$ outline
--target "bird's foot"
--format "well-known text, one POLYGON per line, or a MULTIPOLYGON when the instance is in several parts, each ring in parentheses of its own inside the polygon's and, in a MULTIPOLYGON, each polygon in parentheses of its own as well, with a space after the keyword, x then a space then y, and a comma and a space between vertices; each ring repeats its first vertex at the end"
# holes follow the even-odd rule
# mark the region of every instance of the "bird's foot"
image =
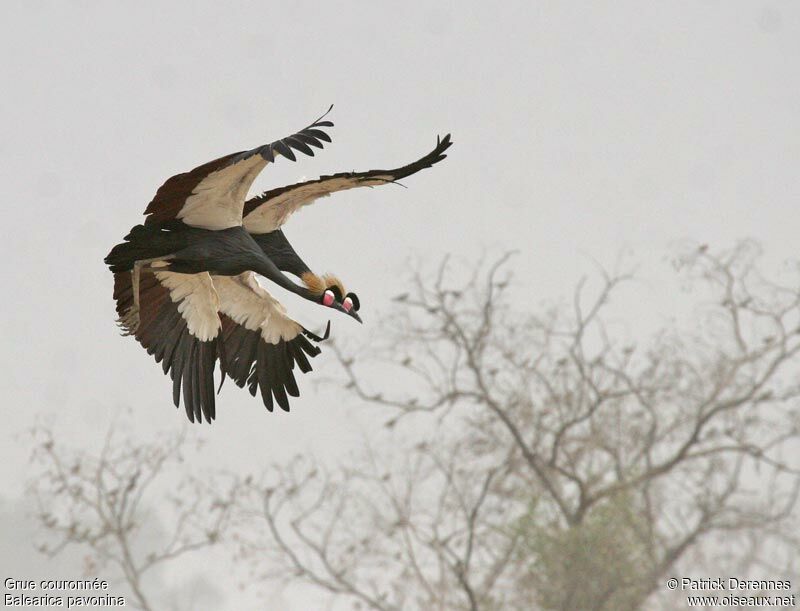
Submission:
POLYGON ((121 336, 125 336, 134 335, 138 329, 140 321, 139 311, 138 307, 133 306, 123 315, 117 319, 117 324, 122 330, 121 336))

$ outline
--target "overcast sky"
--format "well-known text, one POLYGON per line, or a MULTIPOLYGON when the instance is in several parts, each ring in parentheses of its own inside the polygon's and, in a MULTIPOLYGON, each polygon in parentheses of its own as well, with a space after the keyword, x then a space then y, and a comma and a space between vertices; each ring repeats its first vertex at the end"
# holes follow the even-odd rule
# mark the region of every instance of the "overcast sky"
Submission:
MULTIPOLYGON (((114 324, 111 276, 101 259, 135 222, 164 179, 221 155, 272 141, 303 127, 334 103, 332 144, 314 158, 271 165, 256 182, 255 191, 331 172, 405 164, 432 149, 437 135, 452 132, 454 143, 444 163, 404 181, 408 189, 389 187, 340 194, 301 211, 285 228, 303 258, 319 271, 334 271, 362 298, 363 328, 342 317, 332 320, 336 336, 363 342, 402 285, 408 261, 437 261, 448 252, 472 261, 482 253, 519 249, 514 265, 526 299, 559 298, 597 261, 611 265, 623 247, 647 264, 639 271, 657 286, 670 282, 665 258, 676 241, 695 240, 722 248, 745 236, 761 240, 774 263, 797 256, 800 220, 800 2, 783 1, 411 3, 363 2, 28 2, 2 2, 0 26, 2 84, 0 145, 6 221, 2 245, 4 446, 0 464, 7 515, 18 515, 29 450, 14 438, 39 416, 75 445, 92 448, 124 405, 136 407, 138 435, 187 428, 187 420, 170 405, 170 382, 133 339, 120 337, 114 324)), ((340 394, 305 377, 291 415, 266 413, 260 403, 230 384, 219 397, 215 425, 190 427, 190 435, 207 438, 209 461, 231 468, 251 468, 312 448, 328 458, 347 455, 369 422, 356 406, 343 406, 340 394)), ((28 548, 5 534, 3 568, 8 574, 28 548)), ((640 302, 627 313, 633 321, 658 308, 656 288, 650 302, 640 302)), ((219 580, 230 610, 253 604, 245 601, 219 580)), ((318 329, 326 320, 317 309, 302 309, 304 323, 318 329)), ((325 353, 315 361, 317 375, 334 363, 325 353)), ((298 610, 307 608, 302 592, 288 596, 298 610)), ((2 528, 23 528, 9 517, 2 528)))

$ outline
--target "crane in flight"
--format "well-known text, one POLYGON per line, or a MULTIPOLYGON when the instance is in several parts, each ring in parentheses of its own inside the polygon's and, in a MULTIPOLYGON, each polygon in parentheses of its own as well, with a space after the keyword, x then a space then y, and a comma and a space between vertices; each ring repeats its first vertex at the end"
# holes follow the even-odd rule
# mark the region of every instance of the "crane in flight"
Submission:
POLYGON ((413 164, 392 170, 342 173, 273 190, 246 201, 247 192, 258 173, 280 155, 295 162, 295 151, 314 156, 313 147, 320 149, 331 140, 324 128, 334 125, 322 116, 309 126, 286 138, 243 152, 230 154, 168 179, 145 210, 147 218, 114 247, 105 260, 114 274, 114 294, 121 327, 155 357, 173 381, 173 402, 179 408, 181 397, 190 422, 215 419, 214 368, 219 359, 222 377, 231 376, 239 387, 247 385, 252 395, 260 391, 263 403, 271 411, 275 402, 288 412, 288 396, 300 395, 294 375, 295 364, 302 373, 312 370, 309 359, 320 353, 317 343, 329 337, 330 323, 321 337, 311 332, 289 317, 284 307, 256 280, 256 273, 303 298, 351 316, 360 322, 358 296, 348 292, 334 275, 315 275, 295 252, 280 229, 289 216, 300 207, 332 192, 358 187, 391 183, 440 161, 450 143, 449 135, 438 141, 436 149, 413 164), (296 285, 283 272, 299 276, 304 285, 296 285))

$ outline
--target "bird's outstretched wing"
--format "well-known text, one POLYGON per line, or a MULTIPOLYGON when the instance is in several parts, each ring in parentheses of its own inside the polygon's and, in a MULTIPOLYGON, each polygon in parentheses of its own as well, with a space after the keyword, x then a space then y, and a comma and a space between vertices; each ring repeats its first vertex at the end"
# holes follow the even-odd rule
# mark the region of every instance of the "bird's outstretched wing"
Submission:
MULTIPOLYGON (((210 423, 215 417, 214 368, 221 349, 221 322, 217 311, 218 298, 208 273, 192 274, 180 274, 169 272, 144 273, 140 282, 140 323, 134 335, 140 344, 162 364, 164 373, 168 373, 173 381, 173 399, 175 406, 179 407, 182 393, 185 411, 190 421, 202 422, 203 417, 210 423)), ((123 319, 133 305, 130 272, 114 273, 115 283, 114 294, 118 314, 123 319)))
POLYGON ((224 371, 241 387, 247 386, 254 397, 259 390, 266 409, 272 412, 275 402, 285 411, 289 411, 288 396, 299 397, 299 390, 293 372, 296 364, 301 372, 306 373, 312 370, 309 360, 319 354, 321 349, 308 340, 320 341, 328 336, 320 338, 305 330, 300 324, 289 318, 281 304, 259 285, 251 271, 234 277, 214 276, 213 281, 219 297, 223 323, 222 332, 224 347, 221 359, 224 371))
POLYGON ((217 230, 241 225, 243 205, 248 191, 256 177, 265 166, 279 155, 295 161, 296 157, 293 149, 310 156, 314 155, 312 147, 323 148, 323 142, 331 142, 330 136, 321 128, 333 126, 333 122, 322 120, 327 113, 307 127, 292 135, 247 151, 230 154, 204 164, 188 172, 171 177, 159 189, 145 211, 147 224, 162 223, 176 218, 193 227, 217 230))
POLYGON ((255 234, 267 233, 280 228, 292 213, 301 207, 312 203, 317 199, 335 192, 366 186, 372 187, 395 182, 431 166, 446 158, 445 152, 452 144, 449 133, 443 138, 437 138, 437 145, 430 153, 405 166, 388 170, 373 170, 362 172, 344 172, 322 177, 316 179, 270 190, 245 202, 243 212, 243 225, 248 232, 255 234))

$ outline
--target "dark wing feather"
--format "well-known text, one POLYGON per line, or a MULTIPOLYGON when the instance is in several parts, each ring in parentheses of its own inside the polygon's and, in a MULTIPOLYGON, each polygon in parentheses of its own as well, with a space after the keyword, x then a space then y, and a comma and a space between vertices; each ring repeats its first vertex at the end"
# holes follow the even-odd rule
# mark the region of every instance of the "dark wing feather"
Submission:
MULTIPOLYGON (((171 300, 169 290, 159 282, 154 274, 144 273, 140 281, 140 322, 135 335, 138 342, 160 363, 165 374, 169 374, 173 382, 173 401, 176 407, 180 407, 181 394, 188 419, 193 422, 212 421, 215 417, 215 396, 213 391, 215 363, 221 347, 219 336, 208 341, 202 341, 189 332, 187 322, 178 310, 180 304, 171 300)), ((132 305, 131 273, 127 272, 114 273, 114 295, 117 313, 123 318, 132 305)))
POLYGON ((223 365, 226 372, 241 389, 247 386, 253 397, 260 393, 266 408, 272 412, 275 402, 285 411, 289 411, 288 396, 299 397, 299 390, 293 371, 296 362, 301 372, 307 373, 312 370, 309 360, 320 353, 320 348, 310 343, 302 333, 289 340, 282 340, 275 344, 266 343, 258 330, 250 330, 223 315, 222 320, 222 334, 225 344, 225 360, 223 365))

